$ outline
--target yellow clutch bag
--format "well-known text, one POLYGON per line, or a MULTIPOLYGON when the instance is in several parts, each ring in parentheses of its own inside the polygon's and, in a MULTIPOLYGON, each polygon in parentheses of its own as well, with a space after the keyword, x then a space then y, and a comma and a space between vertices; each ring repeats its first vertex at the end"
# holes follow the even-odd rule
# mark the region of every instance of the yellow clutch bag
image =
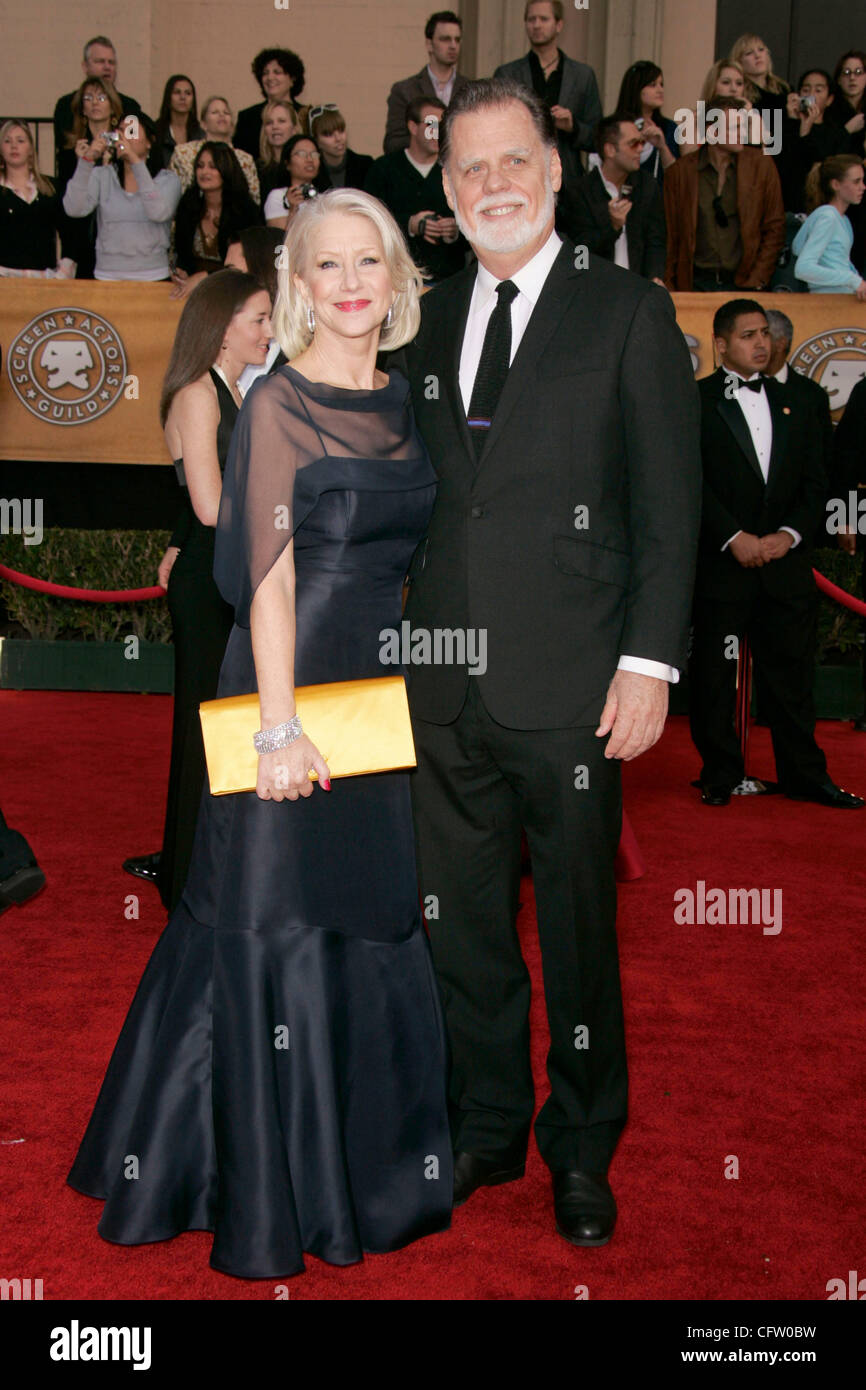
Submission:
MULTIPOLYGON (((416 760, 404 677, 396 675, 304 686, 295 690, 296 709, 304 731, 326 759, 332 777, 350 776, 416 766, 416 760)), ((211 795, 218 795, 255 790, 259 757, 252 742, 260 724, 259 694, 255 693, 203 702, 199 708, 211 795)))

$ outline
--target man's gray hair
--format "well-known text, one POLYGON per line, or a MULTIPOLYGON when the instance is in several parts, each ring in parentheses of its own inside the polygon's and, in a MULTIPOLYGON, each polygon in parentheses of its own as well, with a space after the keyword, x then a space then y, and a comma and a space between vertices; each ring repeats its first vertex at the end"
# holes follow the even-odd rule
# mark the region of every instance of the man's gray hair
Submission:
POLYGON ((794 327, 790 318, 780 310, 770 309, 765 311, 771 338, 783 341, 789 345, 793 342, 794 327))
POLYGON ((470 82, 454 96, 439 121, 439 164, 446 167, 450 149, 450 133, 453 122, 457 116, 485 109, 500 107, 513 100, 522 104, 529 112, 541 142, 546 148, 556 144, 556 128, 548 107, 532 92, 513 80, 504 78, 489 78, 470 82))

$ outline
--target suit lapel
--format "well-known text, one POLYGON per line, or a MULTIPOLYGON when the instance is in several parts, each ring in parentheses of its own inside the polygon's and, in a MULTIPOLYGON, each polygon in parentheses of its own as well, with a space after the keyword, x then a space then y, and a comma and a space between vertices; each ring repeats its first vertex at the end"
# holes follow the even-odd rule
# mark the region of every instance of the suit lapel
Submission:
POLYGON ((440 364, 439 374, 444 383, 444 393, 468 457, 475 463, 475 452, 463 405, 459 382, 460 359, 470 304, 475 284, 477 268, 474 263, 461 272, 463 284, 448 293, 448 299, 441 319, 436 325, 431 359, 440 364))
POLYGON ((724 369, 720 367, 720 396, 716 408, 730 430, 750 466, 764 487, 764 478, 744 414, 736 399, 736 394, 732 399, 724 395, 725 375, 724 369))
POLYGON ((563 54, 562 67, 562 72, 559 99, 559 104, 571 109, 577 94, 576 89, 576 74, 569 60, 563 54))
POLYGON ((767 383, 766 388, 772 419, 772 444, 767 483, 768 492, 774 487, 779 478, 788 443, 790 415, 784 413, 787 393, 779 383, 772 381, 767 383))

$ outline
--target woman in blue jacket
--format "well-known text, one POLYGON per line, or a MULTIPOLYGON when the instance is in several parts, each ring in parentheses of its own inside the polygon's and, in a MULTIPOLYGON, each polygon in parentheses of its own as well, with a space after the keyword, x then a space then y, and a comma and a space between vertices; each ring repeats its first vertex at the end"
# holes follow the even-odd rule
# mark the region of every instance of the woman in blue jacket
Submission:
POLYGON ((849 206, 859 206, 864 194, 864 166, 859 156, 841 154, 832 156, 813 166, 806 180, 806 205, 813 209, 794 238, 792 248, 796 257, 795 276, 807 284, 810 291, 821 293, 853 293, 861 300, 866 300, 866 282, 851 260, 854 227, 846 214, 849 206))

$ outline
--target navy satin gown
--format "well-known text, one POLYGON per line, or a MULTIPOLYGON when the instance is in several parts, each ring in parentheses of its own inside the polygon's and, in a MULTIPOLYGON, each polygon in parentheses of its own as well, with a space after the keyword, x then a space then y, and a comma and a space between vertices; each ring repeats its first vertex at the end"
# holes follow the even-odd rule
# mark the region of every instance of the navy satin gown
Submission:
MULTIPOLYGON (((81 1192, 105 1200, 98 1233, 124 1245, 166 1239, 191 1228, 214 1231, 210 1266, 241 1278, 280 1278, 303 1270, 303 1251, 340 1266, 399 1246, 449 1225, 453 1180, 445 1085, 447 1053, 440 1003, 419 901, 409 794, 409 772, 332 779, 332 792, 277 804, 247 793, 212 798, 205 787, 185 890, 150 958, 126 1019, 68 1182, 81 1192)), ((402 579, 432 511, 436 477, 414 424, 405 377, 392 370, 387 387, 364 392, 312 383, 286 365, 253 385, 237 420, 225 475, 216 543, 215 579, 236 613, 220 675, 219 696, 256 690, 249 625, 251 596, 292 535, 296 577, 295 685, 395 673, 380 661, 383 628, 400 628, 402 579)))

